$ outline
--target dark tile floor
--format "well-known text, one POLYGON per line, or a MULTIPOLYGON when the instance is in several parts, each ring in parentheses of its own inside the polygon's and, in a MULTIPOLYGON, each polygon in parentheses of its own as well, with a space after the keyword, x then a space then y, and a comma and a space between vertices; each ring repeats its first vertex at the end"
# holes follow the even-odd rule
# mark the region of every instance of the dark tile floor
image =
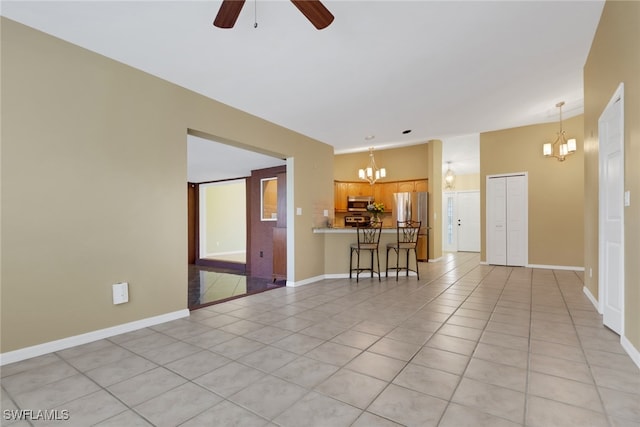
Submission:
POLYGON ((267 290, 274 289, 284 286, 284 282, 273 282, 272 280, 247 276, 236 270, 230 269, 209 267, 196 265, 189 265, 188 270, 188 305, 189 309, 194 309, 246 295, 262 292, 267 290))

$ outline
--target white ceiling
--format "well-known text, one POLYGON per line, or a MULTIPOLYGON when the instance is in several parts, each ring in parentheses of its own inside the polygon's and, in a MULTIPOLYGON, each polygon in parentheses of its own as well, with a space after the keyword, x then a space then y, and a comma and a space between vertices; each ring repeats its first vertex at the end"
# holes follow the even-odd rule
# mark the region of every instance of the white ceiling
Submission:
POLYGON ((327 29, 317 31, 288 0, 247 0, 234 29, 222 30, 211 25, 221 1, 2 1, 1 14, 7 17, 132 66, 335 147, 335 153, 363 151, 372 145, 378 149, 423 142, 436 138, 445 140, 488 131, 557 120, 556 102, 565 101, 564 116, 568 118, 583 112, 582 71, 605 0, 521 1, 365 1, 323 0, 336 19, 327 29), (376 138, 364 141, 369 134, 376 138))

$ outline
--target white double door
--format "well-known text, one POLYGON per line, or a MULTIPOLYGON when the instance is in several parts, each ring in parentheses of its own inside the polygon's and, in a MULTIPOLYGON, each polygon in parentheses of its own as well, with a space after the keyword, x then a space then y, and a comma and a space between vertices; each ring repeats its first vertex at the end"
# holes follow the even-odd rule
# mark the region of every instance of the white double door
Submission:
POLYGON ((528 177, 526 173, 520 173, 511 175, 499 175, 487 176, 486 183, 486 243, 487 263, 495 265, 524 266, 528 265, 528 177))
POLYGON ((457 192, 444 192, 443 211, 444 238, 443 249, 446 251, 480 252, 481 245, 480 240, 480 191, 461 191, 457 192))

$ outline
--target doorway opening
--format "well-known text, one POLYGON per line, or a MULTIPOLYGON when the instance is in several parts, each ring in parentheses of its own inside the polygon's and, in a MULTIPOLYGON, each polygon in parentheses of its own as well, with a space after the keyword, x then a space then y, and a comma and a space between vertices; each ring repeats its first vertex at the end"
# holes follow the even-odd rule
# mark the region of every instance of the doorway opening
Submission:
MULTIPOLYGON (((261 174, 271 174, 275 171, 283 173, 283 209, 286 209, 286 161, 280 158, 250 151, 218 141, 214 138, 197 132, 187 135, 188 209, 188 307, 190 310, 286 285, 286 273, 283 281, 275 281, 270 267, 274 244, 273 231, 269 229, 276 224, 261 221, 262 200, 260 192, 261 174)), ((283 252, 286 258, 286 247, 283 252)))

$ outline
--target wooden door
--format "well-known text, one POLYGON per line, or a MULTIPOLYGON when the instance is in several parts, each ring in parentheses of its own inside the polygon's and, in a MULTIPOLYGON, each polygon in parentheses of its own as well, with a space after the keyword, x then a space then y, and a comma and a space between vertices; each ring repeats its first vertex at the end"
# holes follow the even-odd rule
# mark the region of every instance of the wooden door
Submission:
POLYGON ((199 242, 198 235, 199 231, 198 222, 198 198, 199 188, 198 184, 188 183, 187 188, 188 216, 187 232, 188 234, 188 264, 195 264, 198 257, 198 248, 199 242))

